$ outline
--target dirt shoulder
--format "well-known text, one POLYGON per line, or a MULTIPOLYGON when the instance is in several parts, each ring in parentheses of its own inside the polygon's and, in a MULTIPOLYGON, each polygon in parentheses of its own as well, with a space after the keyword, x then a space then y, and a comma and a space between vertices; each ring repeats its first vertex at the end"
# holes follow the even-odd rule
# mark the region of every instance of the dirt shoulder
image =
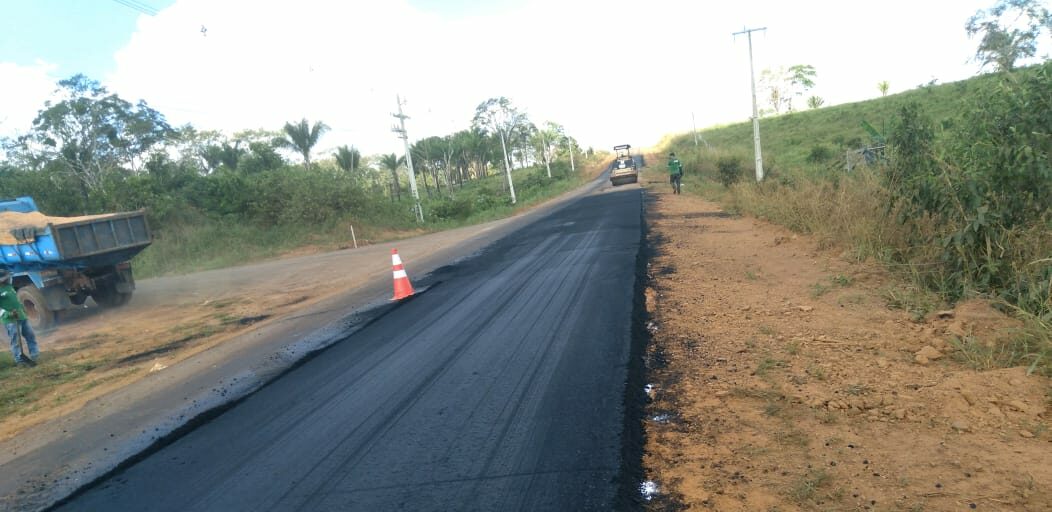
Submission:
POLYGON ((655 252, 649 271, 653 281, 646 296, 652 339, 647 358, 652 400, 647 409, 645 471, 659 491, 648 504, 653 510, 706 509, 725 511, 809 510, 1047 510, 1052 499, 1052 438, 1048 428, 1050 380, 1016 368, 978 372, 960 363, 950 344, 954 337, 972 336, 985 341, 1009 334, 1014 324, 982 302, 969 302, 916 324, 906 312, 888 308, 887 291, 900 285, 876 264, 847 262, 835 249, 820 249, 816 241, 754 219, 729 216, 712 203, 690 195, 671 195, 663 175, 652 170, 643 178, 650 197, 647 207, 649 242, 655 252))

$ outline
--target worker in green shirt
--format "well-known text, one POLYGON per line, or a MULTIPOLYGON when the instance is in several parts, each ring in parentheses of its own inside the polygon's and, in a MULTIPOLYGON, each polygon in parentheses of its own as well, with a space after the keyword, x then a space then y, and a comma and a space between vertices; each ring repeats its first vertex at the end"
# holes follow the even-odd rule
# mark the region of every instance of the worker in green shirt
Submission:
POLYGON ((15 363, 19 365, 36 366, 35 360, 38 354, 38 347, 34 333, 27 319, 26 311, 20 301, 12 284, 13 280, 12 274, 7 269, 0 269, 0 320, 4 325, 10 338, 10 344, 15 363), (20 338, 24 337, 29 353, 23 355, 20 338))
POLYGON ((668 166, 670 178, 670 183, 672 186, 674 194, 680 194, 681 185, 681 181, 683 174, 683 166, 679 159, 676 157, 674 152, 670 152, 669 157, 668 166))

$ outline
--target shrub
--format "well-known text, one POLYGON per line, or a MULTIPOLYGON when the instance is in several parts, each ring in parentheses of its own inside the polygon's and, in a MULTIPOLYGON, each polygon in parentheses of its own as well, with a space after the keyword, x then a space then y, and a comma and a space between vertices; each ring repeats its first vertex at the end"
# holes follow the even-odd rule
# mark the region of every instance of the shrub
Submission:
POLYGON ((474 203, 468 198, 464 197, 461 197, 450 200, 441 201, 432 205, 430 213, 435 217, 441 219, 465 219, 471 215, 474 210, 474 203))
POLYGON ((718 178, 721 183, 727 188, 741 180, 741 163, 737 158, 729 157, 722 157, 717 162, 718 178))
POLYGON ((811 149, 806 159, 809 163, 821 163, 830 160, 832 156, 832 150, 823 144, 816 144, 811 149))

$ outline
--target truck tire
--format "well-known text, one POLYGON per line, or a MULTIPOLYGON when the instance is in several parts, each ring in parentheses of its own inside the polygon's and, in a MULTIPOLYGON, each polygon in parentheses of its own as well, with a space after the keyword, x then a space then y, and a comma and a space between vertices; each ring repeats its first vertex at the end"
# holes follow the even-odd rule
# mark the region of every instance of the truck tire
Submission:
POLYGON ((21 288, 17 291, 17 295, 26 311, 30 325, 36 330, 44 330, 54 326, 56 319, 56 312, 47 308, 47 303, 42 292, 33 285, 30 284, 21 288))
POLYGON ((113 308, 122 306, 126 304, 130 301, 132 294, 131 292, 124 293, 117 291, 116 286, 112 285, 98 288, 91 295, 94 300, 100 307, 113 308))

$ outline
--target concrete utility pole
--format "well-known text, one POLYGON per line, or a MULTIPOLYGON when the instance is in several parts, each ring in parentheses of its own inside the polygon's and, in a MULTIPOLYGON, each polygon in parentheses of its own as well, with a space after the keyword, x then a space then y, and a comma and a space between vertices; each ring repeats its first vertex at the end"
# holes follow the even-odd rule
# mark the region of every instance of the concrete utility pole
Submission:
POLYGON ((396 133, 399 137, 403 139, 405 150, 405 157, 410 179, 410 185, 411 191, 414 201, 414 208, 418 222, 423 222, 423 214, 419 196, 415 180, 415 176, 407 133, 405 126, 405 119, 410 118, 402 112, 403 102, 397 94, 396 98, 398 105, 398 113, 391 116, 399 119, 401 125, 392 128, 392 131, 396 133))
POLYGON ((694 141, 696 148, 699 145, 698 140, 695 117, 694 113, 693 111, 691 115, 692 117, 692 128, 694 141))
POLYGON ((552 177, 551 172, 549 158, 549 152, 545 135, 543 130, 539 130, 540 135, 541 137, 544 154, 544 159, 547 171, 547 175, 549 179, 552 177))
POLYGON ((574 160, 573 155, 573 148, 572 139, 568 136, 567 135, 567 140, 569 149, 569 153, 571 169, 572 172, 575 172, 574 160))
POLYGON ((751 38, 751 33, 755 31, 765 31, 766 27, 751 29, 743 27, 743 31, 733 33, 734 36, 742 34, 746 34, 749 42, 749 48, 750 70, 752 89, 752 115, 754 138, 755 161, 756 175, 757 182, 762 181, 764 176, 762 158, 757 105, 756 94, 755 75, 753 67, 753 58, 751 38))

